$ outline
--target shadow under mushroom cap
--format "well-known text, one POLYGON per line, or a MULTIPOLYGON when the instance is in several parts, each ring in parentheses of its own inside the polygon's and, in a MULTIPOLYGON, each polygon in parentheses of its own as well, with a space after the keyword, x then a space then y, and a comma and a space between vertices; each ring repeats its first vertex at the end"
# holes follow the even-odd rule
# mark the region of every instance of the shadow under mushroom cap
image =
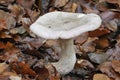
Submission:
POLYGON ((96 29, 100 26, 101 22, 101 18, 97 15, 92 13, 90 14, 73 13, 65 12, 61 12, 55 11, 57 12, 51 12, 39 17, 37 21, 30 26, 30 30, 37 35, 43 38, 48 39, 59 39, 57 38, 64 39, 68 39, 78 36, 83 33, 89 31, 95 30, 96 29))

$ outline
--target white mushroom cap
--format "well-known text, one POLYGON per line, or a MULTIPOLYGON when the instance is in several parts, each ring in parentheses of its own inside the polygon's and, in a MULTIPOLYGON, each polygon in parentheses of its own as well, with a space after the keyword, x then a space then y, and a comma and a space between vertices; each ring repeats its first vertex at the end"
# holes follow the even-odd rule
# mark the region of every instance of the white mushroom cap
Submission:
POLYGON ((37 35, 43 38, 48 39, 68 39, 78 36, 83 33, 89 31, 95 30, 96 29, 100 26, 101 22, 101 18, 97 15, 92 13, 90 14, 73 13, 64 12, 61 12, 55 11, 57 12, 51 12, 44 15, 38 18, 38 20, 30 26, 30 30, 37 35))

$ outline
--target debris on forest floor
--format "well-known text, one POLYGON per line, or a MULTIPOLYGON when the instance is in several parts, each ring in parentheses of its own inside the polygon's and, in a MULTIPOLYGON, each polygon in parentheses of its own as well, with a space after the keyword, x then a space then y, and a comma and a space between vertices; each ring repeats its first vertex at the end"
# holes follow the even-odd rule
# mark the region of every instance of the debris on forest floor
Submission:
POLYGON ((120 68, 119 70, 120 64, 120 0, 0 0, 0 80, 55 80, 120 80, 120 68), (30 25, 38 19, 38 17, 52 11, 60 11, 78 13, 95 13, 101 16, 102 22, 101 27, 96 30, 85 33, 81 35, 74 39, 74 44, 76 47, 76 51, 77 61, 74 68, 71 72, 66 75, 60 75, 56 70, 51 63, 52 62, 58 61, 60 57, 59 58, 58 54, 60 50, 58 43, 58 41, 51 40, 47 40, 40 38, 39 38, 29 30, 30 25))

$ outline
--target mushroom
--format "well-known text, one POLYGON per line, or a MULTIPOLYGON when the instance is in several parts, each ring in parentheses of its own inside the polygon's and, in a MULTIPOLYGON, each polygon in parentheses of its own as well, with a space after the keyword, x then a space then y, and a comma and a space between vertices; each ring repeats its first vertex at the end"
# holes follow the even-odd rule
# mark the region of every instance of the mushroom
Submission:
POLYGON ((52 63, 53 65, 60 74, 66 74, 68 73, 73 69, 76 62, 76 58, 74 46, 73 39, 74 41, 74 37, 76 37, 85 32, 94 30, 98 28, 100 26, 101 22, 101 18, 96 14, 91 13, 89 14, 76 13, 64 12, 54 11, 56 12, 51 12, 44 15, 37 19, 36 22, 35 22, 30 26, 30 30, 38 36, 46 39, 58 39, 60 43, 61 53, 59 54, 60 58, 58 62, 52 63))

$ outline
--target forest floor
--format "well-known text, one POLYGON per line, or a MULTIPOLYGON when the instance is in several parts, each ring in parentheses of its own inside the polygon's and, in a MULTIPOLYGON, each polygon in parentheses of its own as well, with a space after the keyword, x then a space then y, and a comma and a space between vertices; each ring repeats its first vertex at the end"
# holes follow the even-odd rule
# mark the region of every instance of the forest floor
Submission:
POLYGON ((0 0, 0 80, 120 80, 120 25, 120 0, 0 0), (60 11, 78 13, 95 13, 101 16, 102 22, 101 27, 96 30, 85 33, 81 35, 74 39, 74 44, 76 47, 76 52, 77 60, 74 69, 69 73, 65 75, 60 75, 56 70, 50 63, 54 61, 54 62, 59 60, 58 51, 58 42, 54 40, 46 40, 37 36, 31 32, 29 28, 31 24, 35 22, 38 18, 40 16, 53 11, 60 11))

